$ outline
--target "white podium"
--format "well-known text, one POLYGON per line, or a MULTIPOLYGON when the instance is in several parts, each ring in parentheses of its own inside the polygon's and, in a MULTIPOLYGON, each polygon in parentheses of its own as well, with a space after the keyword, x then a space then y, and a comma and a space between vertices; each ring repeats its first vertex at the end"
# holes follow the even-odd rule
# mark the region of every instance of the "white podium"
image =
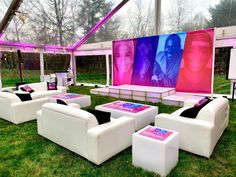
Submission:
POLYGON ((67 74, 69 73, 65 72, 59 72, 61 73, 56 73, 57 81, 57 86, 64 86, 63 83, 64 78, 67 78, 67 74))

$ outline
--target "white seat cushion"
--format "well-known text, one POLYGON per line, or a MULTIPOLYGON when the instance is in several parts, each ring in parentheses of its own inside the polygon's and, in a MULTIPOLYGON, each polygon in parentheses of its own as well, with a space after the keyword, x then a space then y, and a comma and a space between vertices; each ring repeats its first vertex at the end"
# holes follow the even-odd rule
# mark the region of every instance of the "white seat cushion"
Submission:
POLYGON ((53 95, 59 94, 62 92, 59 90, 51 90, 47 91, 43 91, 35 92, 31 93, 31 96, 33 100, 36 99, 42 98, 53 95))

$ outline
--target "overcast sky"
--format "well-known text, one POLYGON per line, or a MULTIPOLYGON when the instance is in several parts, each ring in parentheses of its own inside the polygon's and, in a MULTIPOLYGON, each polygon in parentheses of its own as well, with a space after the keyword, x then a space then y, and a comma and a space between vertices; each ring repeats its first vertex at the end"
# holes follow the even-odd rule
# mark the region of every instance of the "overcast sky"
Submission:
MULTIPOLYGON (((196 3, 196 8, 195 13, 200 12, 202 12, 205 16, 209 18, 210 14, 209 15, 208 9, 210 6, 214 6, 220 2, 220 0, 195 0, 194 3, 196 3)), ((162 5, 162 11, 164 14, 167 12, 169 5, 170 7, 170 1, 172 0, 163 0, 161 1, 162 5)), ((122 7, 121 11, 125 11, 130 10, 130 7, 132 7, 135 0, 129 0, 129 2, 123 7, 122 7)), ((149 4, 154 4, 155 0, 142 0, 149 4)), ((114 4, 115 5, 123 1, 121 0, 113 0, 114 4)), ((184 1, 186 0, 182 0, 184 1)))

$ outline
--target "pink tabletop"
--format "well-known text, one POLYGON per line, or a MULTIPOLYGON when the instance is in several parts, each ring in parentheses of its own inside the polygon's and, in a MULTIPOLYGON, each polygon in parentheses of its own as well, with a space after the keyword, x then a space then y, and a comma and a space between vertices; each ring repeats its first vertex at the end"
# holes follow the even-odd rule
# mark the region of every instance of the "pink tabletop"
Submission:
POLYGON ((151 107, 149 106, 136 103, 132 103, 123 101, 116 101, 111 103, 110 103, 103 106, 104 107, 110 108, 112 109, 124 111, 133 113, 137 113, 147 109, 151 107))
POLYGON ((170 136, 173 132, 169 131, 154 127, 149 127, 138 134, 140 134, 140 135, 155 139, 162 141, 163 141, 170 136))

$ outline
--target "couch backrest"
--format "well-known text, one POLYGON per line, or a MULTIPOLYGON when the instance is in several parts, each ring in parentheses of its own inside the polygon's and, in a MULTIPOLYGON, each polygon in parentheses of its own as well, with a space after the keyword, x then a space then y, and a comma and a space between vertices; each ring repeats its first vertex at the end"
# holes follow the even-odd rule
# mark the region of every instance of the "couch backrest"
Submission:
POLYGON ((40 119, 41 125, 41 129, 44 135, 52 137, 53 141, 70 149, 80 154, 85 157, 87 157, 88 141, 87 134, 87 130, 98 125, 96 118, 91 114, 83 110, 76 108, 58 104, 54 103, 47 103, 42 106, 42 114, 40 119))
POLYGON ((73 107, 63 105, 55 103, 47 103, 42 106, 42 110, 49 110, 62 114, 62 116, 65 115, 76 118, 76 119, 81 120, 81 121, 87 130, 88 129, 97 126, 98 124, 97 120, 94 115, 86 111, 73 107))
POLYGON ((228 112, 228 108, 229 104, 227 99, 219 97, 215 99, 202 108, 200 112, 198 114, 196 118, 198 119, 205 120, 211 122, 215 122, 216 120, 218 121, 222 120, 227 117, 228 112))
POLYGON ((47 91, 47 82, 42 82, 38 83, 33 83, 21 85, 18 87, 20 88, 26 85, 29 85, 33 90, 37 92, 38 91, 47 91))
POLYGON ((22 101, 19 98, 19 97, 12 93, 4 92, 0 92, 0 117, 8 120, 9 119, 12 117, 13 113, 13 109, 11 109, 12 107, 12 103, 17 103, 22 101))

